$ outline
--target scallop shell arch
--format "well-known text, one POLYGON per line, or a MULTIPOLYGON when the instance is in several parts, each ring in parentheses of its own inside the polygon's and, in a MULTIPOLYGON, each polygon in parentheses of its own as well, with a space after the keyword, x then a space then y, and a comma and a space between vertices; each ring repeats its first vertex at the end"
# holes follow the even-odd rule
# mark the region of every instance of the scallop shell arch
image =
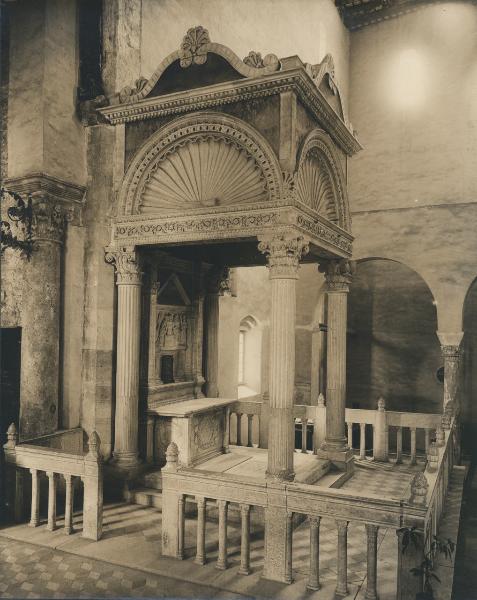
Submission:
POLYGON ((330 138, 323 130, 316 129, 312 131, 304 140, 298 159, 298 167, 296 172, 294 189, 295 199, 315 210, 320 214, 346 231, 351 231, 351 222, 346 187, 346 181, 336 151, 330 138))
POLYGON ((281 173, 277 159, 265 139, 251 127, 239 119, 218 113, 196 113, 175 120, 153 134, 137 153, 126 173, 120 195, 119 214, 126 215, 139 214, 166 214, 198 209, 229 206, 239 204, 258 204, 281 199, 281 173))

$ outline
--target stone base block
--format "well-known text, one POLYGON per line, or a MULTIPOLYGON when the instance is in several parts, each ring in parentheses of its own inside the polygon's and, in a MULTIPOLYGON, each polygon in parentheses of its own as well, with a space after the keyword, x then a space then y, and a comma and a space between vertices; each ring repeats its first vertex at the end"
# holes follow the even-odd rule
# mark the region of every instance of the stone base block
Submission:
POLYGON ((325 448, 327 447, 318 449, 316 456, 320 459, 329 460, 333 466, 339 469, 339 470, 352 473, 354 470, 354 456, 352 450, 348 448, 341 450, 342 449, 325 448))

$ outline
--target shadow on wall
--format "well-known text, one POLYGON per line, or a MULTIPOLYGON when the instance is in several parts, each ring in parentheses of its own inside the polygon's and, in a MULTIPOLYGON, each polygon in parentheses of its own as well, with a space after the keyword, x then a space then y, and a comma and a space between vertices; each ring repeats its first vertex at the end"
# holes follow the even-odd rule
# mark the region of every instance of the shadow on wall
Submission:
POLYGON ((470 287, 465 300, 463 315, 463 329, 464 333, 463 346, 463 380, 464 382, 461 399, 463 407, 463 441, 464 451, 472 456, 474 460, 477 460, 477 280, 476 278, 470 287))
POLYGON ((381 395, 385 397, 387 410, 426 412, 437 412, 441 410, 443 389, 436 375, 437 371, 442 364, 440 346, 437 336, 437 314, 434 299, 430 290, 420 275, 404 264, 386 259, 373 258, 359 261, 349 294, 348 317, 347 391, 348 407, 375 408, 377 399, 381 395))

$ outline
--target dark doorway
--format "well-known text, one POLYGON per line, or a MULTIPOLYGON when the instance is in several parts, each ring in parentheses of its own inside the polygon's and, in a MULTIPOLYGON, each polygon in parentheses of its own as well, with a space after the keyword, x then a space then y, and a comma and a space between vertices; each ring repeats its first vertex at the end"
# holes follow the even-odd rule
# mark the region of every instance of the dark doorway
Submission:
POLYGON ((1 349, 0 360, 1 369, 0 390, 1 397, 0 406, 0 514, 5 516, 5 490, 3 484, 5 480, 3 445, 6 441, 6 431, 11 423, 15 423, 18 432, 19 426, 20 396, 20 372, 21 350, 21 328, 2 328, 0 332, 1 349))
POLYGON ((161 379, 164 384, 174 383, 174 377, 173 373, 174 369, 173 360, 173 356, 169 355, 163 355, 161 358, 161 379))

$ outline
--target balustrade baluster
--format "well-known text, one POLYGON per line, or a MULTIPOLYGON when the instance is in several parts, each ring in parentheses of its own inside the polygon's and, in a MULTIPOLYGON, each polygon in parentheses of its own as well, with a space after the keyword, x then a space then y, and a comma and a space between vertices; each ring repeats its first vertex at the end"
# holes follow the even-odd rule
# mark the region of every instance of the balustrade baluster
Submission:
POLYGON ((253 447, 252 439, 253 427, 253 414, 247 414, 247 447, 253 447))
POLYGON ((347 422, 347 429, 348 445, 350 449, 353 449, 353 423, 351 422, 347 422))
POLYGON ((416 454, 416 430, 415 426, 410 428, 411 434, 411 465, 415 465, 417 463, 416 454))
POLYGON ((293 542, 293 515, 292 511, 287 513, 286 536, 286 541, 287 545, 286 552, 286 568, 285 579, 286 583, 292 583, 293 579, 292 574, 292 564, 293 542))
POLYGON ((349 522, 344 520, 336 520, 337 530, 338 530, 337 549, 337 583, 335 593, 339 596, 344 596, 348 595, 347 576, 347 534, 349 522))
POLYGON ((64 531, 67 536, 73 532, 73 504, 74 496, 72 482, 72 476, 69 474, 64 474, 64 476, 66 487, 65 510, 65 518, 64 531))
POLYGON ((236 434, 236 445, 238 446, 242 446, 241 435, 242 434, 241 429, 242 413, 237 412, 236 415, 237 419, 236 434))
POLYGON ((205 542, 205 530, 206 508, 206 499, 200 496, 197 500, 197 548, 195 562, 200 565, 204 565, 206 561, 205 542))
POLYGON ((309 579, 306 587, 310 590, 319 590, 321 586, 319 580, 319 532, 321 517, 309 516, 310 530, 310 558, 309 579))
POLYGON ((398 425, 397 429, 396 446, 396 464, 398 464, 402 463, 402 427, 398 425))
POLYGON ((301 418, 302 438, 302 447, 301 452, 306 454, 307 450, 307 428, 308 420, 305 416, 301 418))
POLYGON ((243 504, 240 505, 241 513, 241 560, 239 574, 246 575, 250 575, 250 505, 243 504))
POLYGON ((366 423, 360 423, 360 460, 365 460, 366 456, 366 423))
POLYGON ((377 539, 379 527, 376 525, 367 523, 365 524, 367 537, 367 587, 365 596, 365 600, 378 600, 377 589, 377 539))
POLYGON ((224 500, 217 500, 218 509, 219 515, 219 540, 218 557, 217 561, 216 568, 220 570, 227 570, 227 522, 228 502, 224 500))
POLYGON ((183 494, 181 494, 178 499, 178 536, 177 559, 184 560, 184 548, 185 526, 185 498, 183 494))
POLYGON ((31 509, 31 518, 29 523, 31 527, 37 527, 39 524, 39 502, 40 498, 39 491, 39 473, 37 469, 29 469, 32 477, 32 486, 31 509))
POLYGON ((56 528, 56 473, 52 472, 46 472, 49 481, 48 494, 48 520, 47 529, 53 532, 56 528))

